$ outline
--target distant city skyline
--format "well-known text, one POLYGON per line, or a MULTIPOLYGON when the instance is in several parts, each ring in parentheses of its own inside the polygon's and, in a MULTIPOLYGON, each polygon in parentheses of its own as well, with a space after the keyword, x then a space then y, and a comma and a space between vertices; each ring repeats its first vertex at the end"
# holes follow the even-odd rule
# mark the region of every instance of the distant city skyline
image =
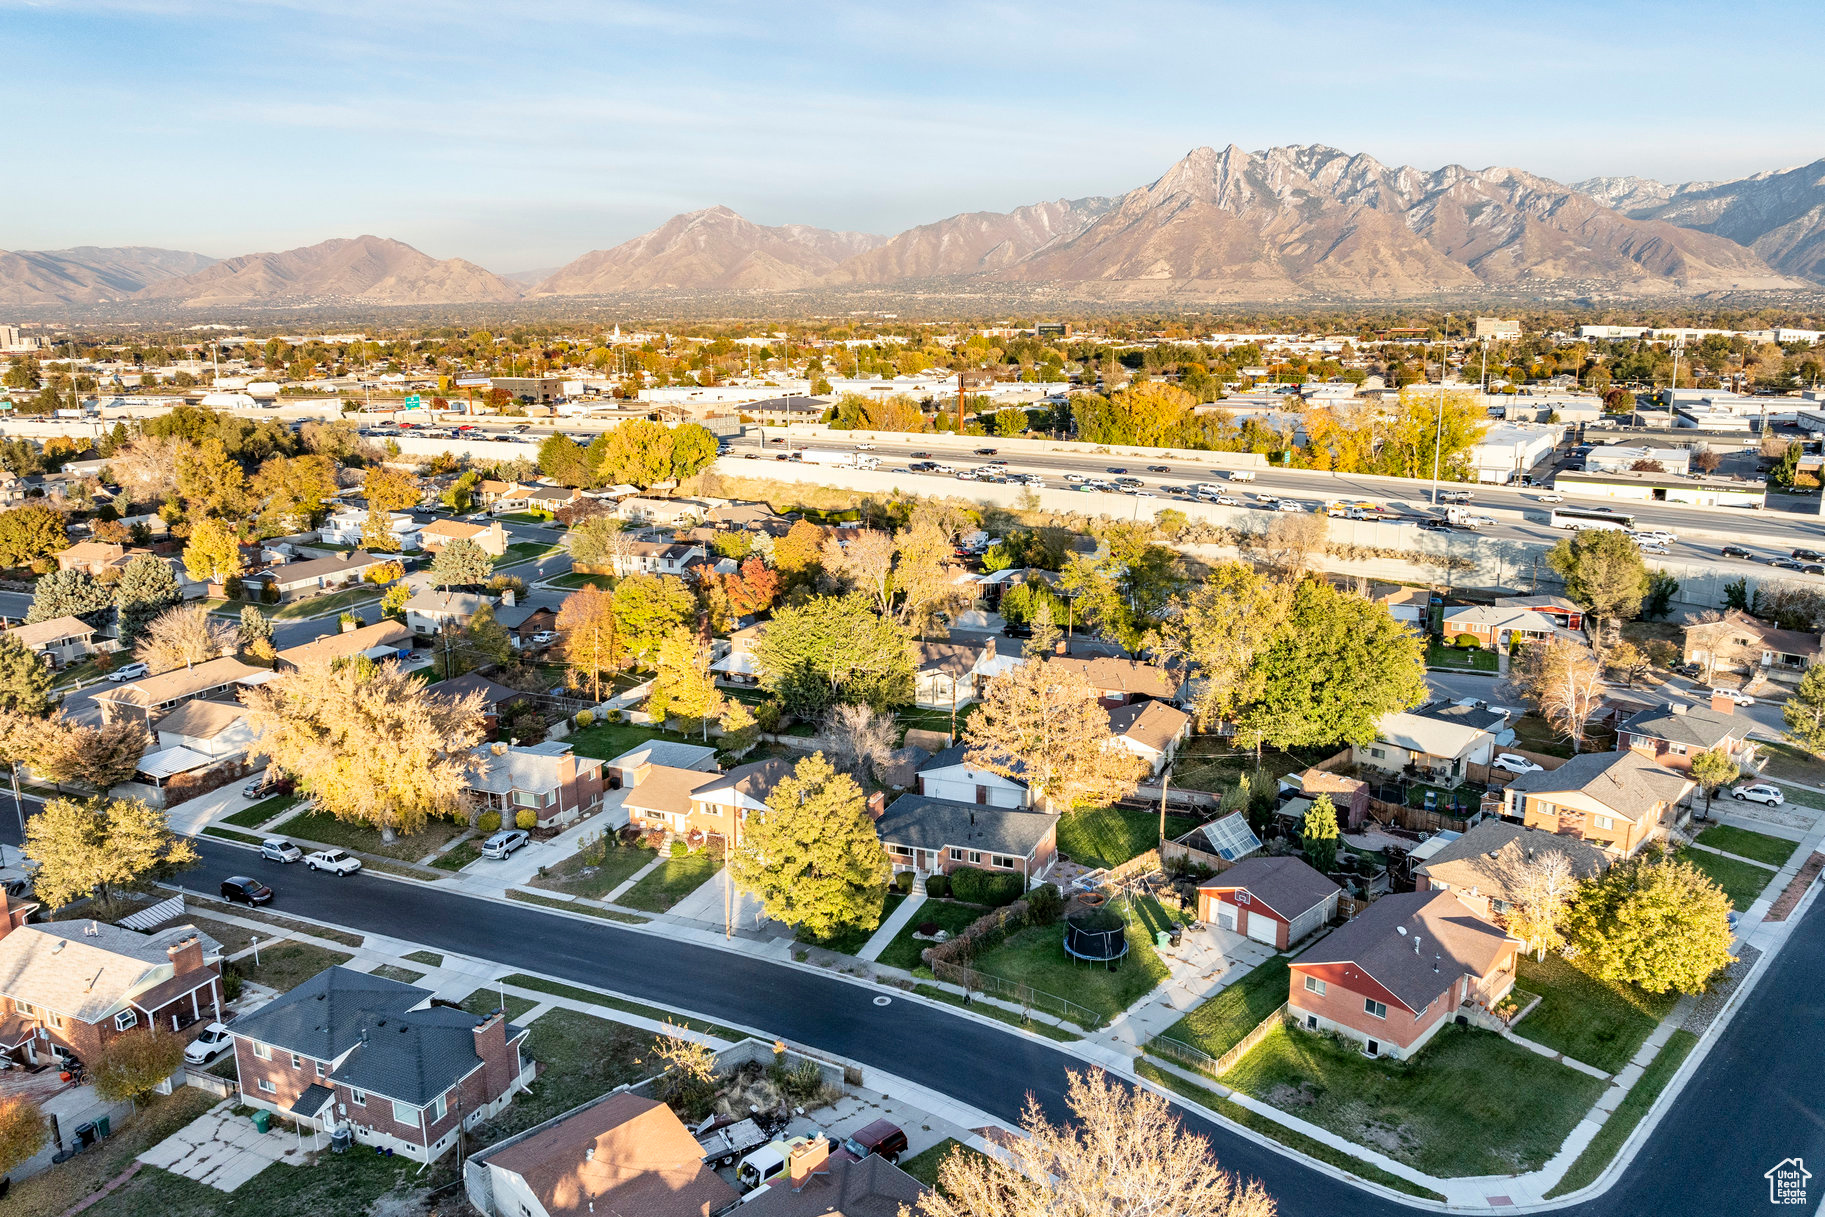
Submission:
POLYGON ((1810 96, 1817 54, 1798 32, 1817 14, 1797 4, 1737 4, 1724 37, 1709 5, 1546 5, 1468 29, 1461 7, 1315 4, 1282 13, 1258 7, 1184 3, 883 7, 809 3, 776 20, 737 4, 389 4, 112 0, 0 4, 0 25, 10 52, 0 97, 20 133, 0 249, 151 244, 225 257, 371 232, 507 274, 554 266, 645 232, 677 213, 723 203, 756 222, 891 233, 967 210, 1002 210, 1046 199, 1120 193, 1151 180, 1194 146, 1323 144, 1417 167, 1510 165, 1568 183, 1596 175, 1635 175, 1675 182, 1729 178, 1806 163, 1825 154, 1825 114, 1810 96))

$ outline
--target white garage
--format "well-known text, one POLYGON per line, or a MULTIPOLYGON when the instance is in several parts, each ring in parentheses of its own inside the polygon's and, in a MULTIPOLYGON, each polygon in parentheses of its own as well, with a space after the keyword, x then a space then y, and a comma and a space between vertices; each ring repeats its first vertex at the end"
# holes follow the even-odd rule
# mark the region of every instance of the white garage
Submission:
POLYGON ((1272 917, 1252 910, 1248 915, 1247 926, 1247 937, 1275 948, 1280 945, 1281 931, 1281 923, 1272 917))

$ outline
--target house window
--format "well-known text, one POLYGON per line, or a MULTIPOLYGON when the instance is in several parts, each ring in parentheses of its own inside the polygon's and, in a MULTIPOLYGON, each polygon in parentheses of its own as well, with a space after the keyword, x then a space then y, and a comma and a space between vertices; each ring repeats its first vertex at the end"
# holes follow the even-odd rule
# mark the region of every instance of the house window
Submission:
POLYGON ((1386 1007, 1385 1003, 1370 999, 1364 999, 1364 1012, 1376 1018, 1381 1019, 1386 1019, 1386 1007))
POLYGON ((124 1031, 136 1025, 138 1021, 137 1014, 130 1009, 117 1014, 114 1020, 115 1030, 124 1031))
POLYGON ((542 808, 547 805, 548 797, 545 792, 524 791, 514 790, 513 795, 513 801, 516 806, 532 808, 542 808))
POLYGON ((315 1075, 320 1078, 326 1076, 326 1064, 321 1061, 315 1062, 315 1075))
POLYGON ((1011 856, 992 855, 992 864, 997 867, 1008 869, 1016 869, 1019 865, 1019 860, 1011 856))
POLYGON ((258 1089, 263 1092, 268 1093, 273 1093, 277 1090, 274 1084, 269 1078, 259 1078, 258 1085, 258 1089))
POLYGON ((418 1108, 394 1099, 393 1104, 393 1114, 395 1122, 408 1125, 418 1125, 418 1108))
POLYGON ((1685 745, 1680 743, 1672 743, 1669 750, 1672 754, 1683 756, 1687 754, 1687 749, 1685 745))
POLYGON ((1318 1030, 1318 1020, 1317 1015, 1307 1014, 1306 1019, 1306 1029, 1314 1031, 1318 1030))
POLYGON ((1375 759, 1384 759, 1386 754, 1384 749, 1377 747, 1370 747, 1369 752, 1370 756, 1375 759))
POLYGON ((1307 975, 1303 982, 1305 990, 1319 996, 1326 995, 1326 982, 1316 977, 1307 975))
POLYGON ((969 851, 968 856, 968 862, 972 865, 980 865, 981 861, 981 855, 980 851, 969 851))
POLYGON ((1371 1057, 1375 1057, 1379 1056, 1379 1042, 1374 1039, 1367 1039, 1365 1046, 1365 1054, 1371 1057))
POLYGON ((269 1046, 259 1042, 253 1042, 252 1047, 253 1054, 257 1059, 264 1060, 271 1060, 271 1050, 269 1046))
POLYGON ((350 1094, 350 1101, 357 1106, 366 1106, 366 1096, 364 1091, 357 1089, 351 1089, 350 1094))
POLYGON ((291 1066, 294 1070, 302 1067, 303 1061, 299 1054, 293 1053, 291 1056, 291 1066))
POLYGON ((446 1099, 444 1095, 439 1095, 430 1106, 429 1113, 429 1121, 434 1122, 443 1119, 447 1111, 446 1099))
POLYGON ((1598 829, 1608 830, 1613 828, 1614 824, 1612 817, 1601 815, 1594 815, 1592 818, 1594 827, 1598 829))

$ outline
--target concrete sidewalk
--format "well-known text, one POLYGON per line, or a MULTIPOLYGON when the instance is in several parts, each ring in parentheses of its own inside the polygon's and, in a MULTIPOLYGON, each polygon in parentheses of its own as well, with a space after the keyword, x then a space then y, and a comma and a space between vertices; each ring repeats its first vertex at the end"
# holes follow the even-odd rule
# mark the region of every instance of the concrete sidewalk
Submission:
POLYGON ((882 951, 893 941, 903 927, 912 921, 914 915, 927 899, 925 892, 912 892, 877 929, 867 942, 857 953, 857 958, 870 962, 877 960, 882 951))

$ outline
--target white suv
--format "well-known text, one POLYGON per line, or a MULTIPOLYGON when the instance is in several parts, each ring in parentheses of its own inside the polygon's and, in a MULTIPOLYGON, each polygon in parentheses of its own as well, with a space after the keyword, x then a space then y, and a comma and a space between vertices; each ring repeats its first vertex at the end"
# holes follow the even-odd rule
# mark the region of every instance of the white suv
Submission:
POLYGON ((1517 775, 1527 773, 1543 771, 1544 767, 1525 758, 1515 754, 1504 753, 1497 756, 1492 764, 1492 768, 1504 770, 1517 775))
POLYGON ((1784 801, 1784 794, 1779 788, 1767 783, 1754 784, 1735 787, 1731 793, 1733 798, 1739 801, 1752 801, 1773 806, 1783 805, 1784 801))

